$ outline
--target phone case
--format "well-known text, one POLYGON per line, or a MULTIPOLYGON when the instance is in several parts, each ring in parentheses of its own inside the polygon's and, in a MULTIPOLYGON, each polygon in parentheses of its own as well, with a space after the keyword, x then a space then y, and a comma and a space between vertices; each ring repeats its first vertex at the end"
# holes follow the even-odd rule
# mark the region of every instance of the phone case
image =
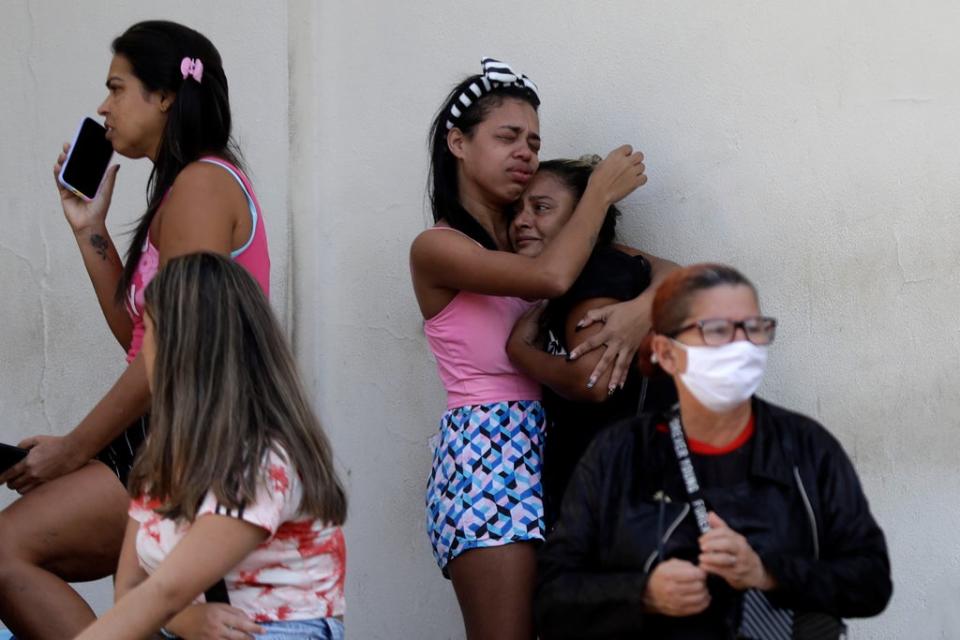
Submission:
MULTIPOLYGON (((69 164, 85 122, 90 120, 99 125, 96 121, 88 117, 83 117, 80 122, 73 137, 70 145, 70 149, 58 175, 58 183, 78 197, 86 201, 90 201, 94 198, 86 195, 65 180, 64 174, 69 164)), ((97 190, 99 192, 99 185, 97 190)))

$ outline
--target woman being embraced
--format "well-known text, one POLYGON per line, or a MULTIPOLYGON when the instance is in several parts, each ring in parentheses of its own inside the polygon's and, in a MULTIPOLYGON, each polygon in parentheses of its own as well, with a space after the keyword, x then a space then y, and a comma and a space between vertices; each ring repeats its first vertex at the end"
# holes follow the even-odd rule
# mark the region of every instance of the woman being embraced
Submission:
POLYGON ((577 466, 563 503, 559 523, 541 552, 536 606, 541 638, 670 638, 779 640, 840 637, 843 617, 876 615, 885 608, 892 591, 889 560, 883 533, 871 514, 854 468, 837 440, 814 420, 756 398, 777 321, 761 314, 755 287, 735 269, 721 265, 699 264, 673 271, 657 289, 652 312, 653 330, 647 351, 677 387, 679 408, 645 415, 600 434, 577 466))
MULTIPOLYGON (((127 356, 128 366, 113 386, 80 423, 65 436, 35 436, 20 443, 31 450, 25 460, 0 476, 0 481, 24 495, 0 514, 0 620, 19 637, 61 639, 73 636, 95 618, 91 609, 67 583, 101 578, 115 572, 130 498, 124 488, 135 455, 146 435, 150 394, 140 349, 144 329, 142 311, 144 289, 159 267, 175 256, 204 249, 232 257, 252 273, 263 290, 268 292, 270 264, 262 214, 249 182, 240 168, 231 139, 231 119, 227 81, 218 51, 204 35, 173 22, 151 21, 135 24, 112 42, 113 55, 106 81, 108 93, 97 112, 106 119, 107 136, 116 152, 130 159, 147 158, 152 162, 147 208, 137 226, 124 265, 107 230, 106 218, 119 166, 111 166, 94 200, 86 202, 58 184, 64 215, 72 228, 106 322, 127 356)), ((53 170, 57 176, 69 149, 66 144, 53 170)))
MULTIPOLYGON (((584 268, 570 289, 563 295, 522 315, 515 326, 507 346, 509 358, 522 372, 544 385, 544 405, 548 421, 542 472, 548 529, 556 521, 565 488, 579 459, 597 433, 613 423, 636 415, 640 409, 651 410, 673 406, 677 395, 668 379, 642 377, 635 366, 629 367, 626 381, 614 384, 612 369, 596 379, 589 379, 602 355, 598 349, 574 361, 567 360, 570 351, 601 329, 599 324, 581 329, 577 323, 589 311, 642 296, 649 304, 658 283, 678 265, 615 242, 619 210, 613 205, 608 208, 594 248, 584 268)), ((577 160, 558 159, 542 162, 520 201, 510 227, 510 242, 517 253, 537 257, 569 220, 585 189, 600 156, 590 155, 577 160)))
POLYGON ((427 492, 427 526, 437 564, 452 579, 469 639, 526 640, 533 637, 532 608, 536 542, 543 539, 543 510, 540 480, 540 450, 544 420, 539 385, 522 375, 508 360, 504 345, 516 319, 533 304, 527 300, 561 295, 571 286, 589 256, 608 207, 645 182, 642 155, 625 146, 614 151, 597 167, 574 215, 549 248, 535 258, 509 253, 509 211, 537 170, 540 141, 536 85, 501 62, 485 58, 482 74, 469 77, 452 90, 434 121, 431 134, 431 196, 435 226, 417 236, 410 249, 413 286, 425 321, 425 332, 447 392, 447 411, 441 420, 427 492))
POLYGON ((343 636, 345 549, 341 527, 346 515, 346 495, 335 471, 330 445, 309 405, 290 350, 260 288, 245 270, 220 255, 200 253, 172 259, 147 288, 143 356, 153 397, 150 436, 131 473, 130 490, 134 496, 117 574, 115 607, 79 636, 83 640, 144 637, 166 625, 163 635, 193 638, 305 637, 326 640, 343 636), (232 606, 201 603, 215 592, 232 606))

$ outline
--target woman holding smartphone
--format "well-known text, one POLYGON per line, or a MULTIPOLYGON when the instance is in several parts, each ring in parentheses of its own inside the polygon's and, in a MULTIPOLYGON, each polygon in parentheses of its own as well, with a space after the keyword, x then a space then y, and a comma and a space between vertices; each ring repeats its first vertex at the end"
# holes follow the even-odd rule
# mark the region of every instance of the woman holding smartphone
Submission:
MULTIPOLYGON (((115 573, 130 499, 124 487, 135 455, 146 434, 150 394, 140 348, 143 340, 143 292, 159 267, 175 256, 202 250, 230 256, 249 270, 266 293, 269 287, 269 257, 263 219, 251 185, 238 166, 238 155, 232 144, 227 81, 218 51, 204 35, 173 22, 151 21, 134 25, 112 42, 113 55, 106 81, 108 95, 98 109, 115 152, 132 159, 147 158, 153 163, 146 210, 139 221, 124 263, 106 229, 106 218, 119 166, 110 167, 95 199, 86 202, 57 183, 65 216, 73 231, 107 324, 127 355, 128 366, 108 392, 73 430, 64 436, 34 436, 20 443, 30 451, 26 459, 0 476, 0 481, 23 496, 0 514, 0 620, 19 637, 60 639, 72 637, 94 620, 94 612, 67 583, 97 579, 115 573)), ((57 176, 69 150, 66 144, 53 170, 57 176)))

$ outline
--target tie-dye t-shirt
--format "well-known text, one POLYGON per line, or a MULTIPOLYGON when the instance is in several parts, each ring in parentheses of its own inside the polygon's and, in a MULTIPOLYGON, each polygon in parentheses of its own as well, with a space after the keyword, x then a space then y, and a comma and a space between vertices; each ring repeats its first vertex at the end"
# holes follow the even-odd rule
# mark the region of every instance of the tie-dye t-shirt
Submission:
MULTIPOLYGON (((239 511, 224 509, 212 494, 207 495, 198 512, 198 518, 210 513, 235 517, 265 529, 271 535, 224 578, 231 604, 246 612, 255 621, 301 620, 344 615, 345 542, 340 526, 328 526, 319 520, 297 517, 302 494, 300 479, 288 462, 281 456, 271 452, 266 461, 268 484, 259 489, 256 502, 239 511)), ((145 496, 132 500, 129 516, 140 523, 136 544, 140 565, 151 575, 187 532, 191 524, 162 518, 151 509, 159 504, 145 496)), ((205 601, 202 594, 196 602, 205 601)))

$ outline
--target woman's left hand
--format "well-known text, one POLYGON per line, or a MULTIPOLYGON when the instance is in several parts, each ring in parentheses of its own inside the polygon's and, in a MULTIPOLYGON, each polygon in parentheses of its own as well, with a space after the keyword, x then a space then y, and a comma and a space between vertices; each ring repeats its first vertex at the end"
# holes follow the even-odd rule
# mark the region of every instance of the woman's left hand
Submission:
POLYGON ((621 387, 625 384, 629 370, 639 346, 650 329, 650 298, 654 291, 648 290, 633 300, 610 305, 589 311, 583 319, 578 322, 578 330, 599 322, 604 324, 603 329, 591 336, 570 352, 569 358, 573 360, 598 347, 605 347, 604 353, 592 372, 589 380, 596 383, 610 366, 614 366, 609 385, 612 388, 621 387))
POLYGON ((775 588, 775 583, 764 567, 762 562, 745 537, 733 530, 714 512, 710 512, 707 519, 712 529, 701 536, 699 542, 701 553, 699 557, 699 566, 705 571, 723 578, 730 586, 738 590, 754 588, 766 591, 775 588))
POLYGON ((266 629, 251 620, 245 612, 230 605, 218 603, 193 604, 180 612, 166 628, 185 640, 251 640, 255 635, 264 633, 266 629))

